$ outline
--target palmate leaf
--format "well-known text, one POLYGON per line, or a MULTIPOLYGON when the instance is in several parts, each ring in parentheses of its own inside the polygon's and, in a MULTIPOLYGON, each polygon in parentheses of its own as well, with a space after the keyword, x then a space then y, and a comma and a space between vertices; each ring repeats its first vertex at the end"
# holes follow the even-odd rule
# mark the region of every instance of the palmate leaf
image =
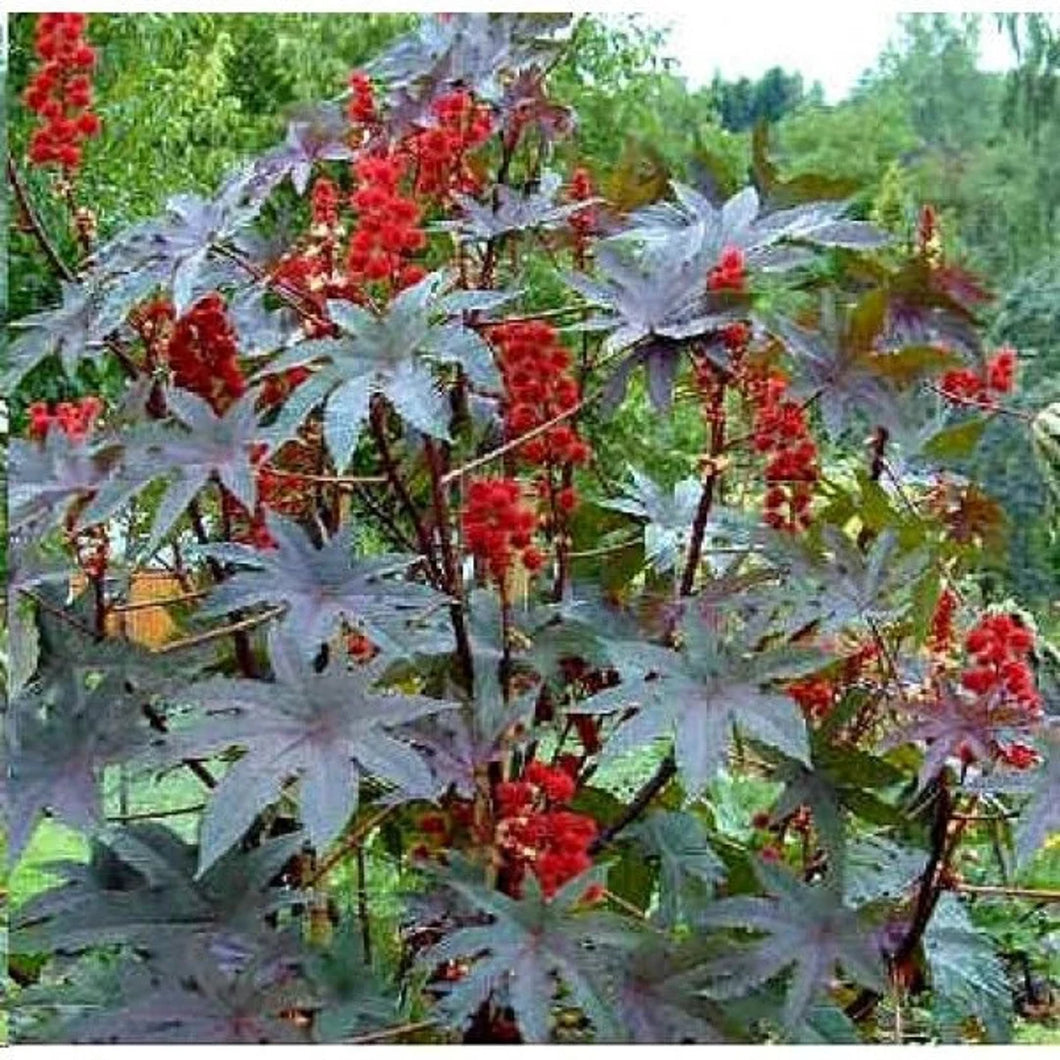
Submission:
POLYGON ((7 368, 1 379, 5 392, 14 389, 25 375, 40 363, 53 355, 57 355, 67 376, 73 378, 82 359, 98 359, 103 350, 103 339, 121 323, 121 314, 108 306, 104 291, 97 283, 60 282, 62 302, 57 308, 36 313, 16 322, 17 335, 7 352, 7 368))
POLYGON ((321 1042, 340 1042, 344 1039, 400 1023, 404 1013, 400 985, 386 976, 376 964, 366 959, 361 928, 352 917, 344 920, 336 929, 327 948, 311 954, 306 967, 307 976, 314 986, 314 1001, 313 1038, 321 1042))
POLYGON ((529 727, 538 693, 535 687, 506 704, 499 684, 497 666, 478 656, 475 660, 474 702, 462 704, 460 711, 449 711, 419 721, 408 727, 407 734, 412 742, 427 753, 427 759, 439 790, 452 789, 457 795, 473 798, 484 770, 492 763, 504 761, 505 757, 518 743, 513 734, 516 725, 521 723, 529 727))
MULTIPOLYGON (((447 438, 451 409, 431 369, 436 364, 459 364, 471 382, 486 389, 498 389, 499 377, 490 348, 475 330, 449 318, 470 303, 467 299, 450 303, 440 290, 447 279, 445 271, 436 271, 398 295, 379 317, 349 302, 329 301, 329 314, 345 335, 341 338, 313 340, 297 344, 263 369, 269 374, 298 365, 321 363, 314 376, 294 393, 269 431, 273 448, 289 438, 316 404, 324 405, 324 437, 333 460, 341 470, 348 465, 375 394, 386 398, 403 421, 431 437, 447 438)), ((488 292, 481 297, 489 303, 488 292)))
POLYGON ((558 173, 546 170, 535 190, 526 192, 503 185, 498 186, 496 202, 480 203, 470 196, 458 194, 454 198, 465 216, 460 220, 440 222, 432 226, 438 230, 454 232, 465 239, 485 241, 509 233, 553 228, 563 223, 572 215, 597 200, 585 200, 565 203, 557 199, 563 188, 563 179, 558 173))
POLYGON ((959 1042, 968 1040, 960 1027, 969 1014, 980 1020, 990 1042, 1003 1043, 1011 1040, 1012 996, 1006 972, 988 936, 974 925, 957 896, 943 893, 924 933, 923 944, 930 972, 935 1021, 941 1026, 945 1040, 959 1042))
POLYGON ((1043 730, 1041 742, 1044 751, 1045 759, 1037 774, 1031 800, 1023 810, 1016 827, 1016 844, 1017 858, 1020 863, 1026 863, 1043 844, 1050 835, 1060 831, 1060 723, 1055 721, 1043 730))
POLYGON ((783 760, 770 778, 785 785, 772 810, 772 821, 779 822, 805 805, 812 810, 814 826, 821 844, 828 856, 829 871, 836 881, 843 880, 846 869, 846 812, 870 815, 870 819, 887 814, 887 807, 870 792, 902 783, 903 773, 884 761, 857 749, 844 748, 839 752, 832 744, 833 734, 826 727, 814 731, 811 741, 811 769, 801 762, 783 760))
POLYGON ((439 1007, 455 1025, 462 1025, 490 995, 512 1007, 525 1042, 547 1042, 550 1036, 552 1011, 558 978, 570 993, 570 998, 592 1022, 596 1039, 615 1042, 623 1036, 622 1025, 599 985, 603 965, 636 946, 639 934, 628 924, 608 914, 579 909, 586 888, 603 880, 603 869, 593 869, 572 880, 546 901, 531 873, 524 882, 524 896, 518 901, 487 887, 458 862, 455 871, 431 870, 437 880, 493 919, 492 924, 458 928, 421 956, 422 967, 431 970, 446 960, 476 958, 465 977, 444 996, 439 1007))
POLYGON ((547 38, 569 22, 569 14, 527 13, 477 13, 456 13, 444 18, 429 16, 420 18, 415 29, 399 39, 367 67, 370 74, 388 83, 387 129, 397 139, 411 126, 421 124, 428 118, 431 101, 454 85, 461 84, 483 100, 498 101, 503 98, 504 75, 517 75, 528 67, 547 63, 560 44, 547 38))
POLYGON ((52 869, 63 881, 35 896, 17 910, 10 945, 15 953, 74 952, 122 943, 162 961, 180 952, 191 940, 200 939, 215 946, 226 971, 236 971, 252 957, 275 951, 279 937, 266 925, 265 916, 299 899, 297 892, 272 886, 271 882, 300 847, 303 837, 298 833, 267 840, 253 851, 231 850, 203 875, 196 877, 197 852, 194 846, 158 822, 138 822, 108 829, 95 840, 90 862, 60 862, 52 869))
POLYGON ((696 614, 682 628, 684 644, 679 652, 636 642, 615 646, 623 683, 579 702, 572 709, 572 713, 605 714, 636 707, 636 715, 620 724, 606 742, 601 761, 608 761, 662 737, 672 741, 677 765, 688 794, 700 793, 724 761, 736 729, 800 761, 808 761, 809 751, 804 717, 788 695, 764 687, 772 680, 806 671, 821 660, 815 653, 784 649, 753 654, 740 645, 724 640, 696 614))
MULTIPOLYGON (((1029 770, 996 772, 980 779, 975 786, 979 789, 1026 798, 1014 829, 1016 866, 1025 866, 1051 836, 1060 830, 1060 719, 1047 716, 1033 741, 1042 758, 1039 765, 1029 770)), ((1021 742, 1030 742, 1024 732, 1021 742)))
POLYGON ((710 259, 717 259, 724 247, 735 246, 745 250, 748 267, 776 267, 768 249, 781 240, 803 241, 820 245, 862 249, 877 248, 891 241, 889 235, 870 223, 842 219, 850 203, 842 201, 809 203, 763 214, 758 192, 752 187, 743 188, 718 207, 692 188, 672 180, 671 185, 676 202, 655 203, 632 214, 630 232, 638 238, 652 239, 667 231, 692 229, 700 239, 703 254, 710 259))
MULTIPOLYGON (((738 315, 746 315, 746 298, 720 297, 707 291, 706 276, 727 246, 742 249, 749 270, 780 271, 812 261, 812 255, 794 243, 806 242, 824 245, 877 246, 887 238, 868 224, 837 220, 845 205, 820 203, 759 217, 760 203, 754 188, 744 188, 719 207, 691 188, 672 181, 676 202, 653 203, 632 214, 630 228, 599 243, 595 255, 603 282, 568 273, 564 280, 587 300, 605 310, 605 315, 587 322, 586 326, 609 331, 604 347, 618 352, 648 340, 655 359, 665 361, 666 368, 655 368, 656 381, 651 389, 654 406, 662 411, 668 407, 681 345, 657 341, 703 337, 738 315)), ((619 363, 612 385, 614 403, 620 402, 630 370, 647 359, 646 350, 638 350, 619 363)))
MULTIPOLYGON (((508 652, 514 673, 535 677, 546 683, 559 685, 565 683, 560 665, 565 658, 580 658, 590 663, 605 664, 609 661, 608 652, 599 635, 600 612, 586 600, 577 600, 570 596, 559 604, 537 604, 531 601, 524 606, 511 606, 511 641, 508 652)), ((503 627, 500 603, 496 593, 475 589, 469 595, 469 632, 478 670, 478 660, 497 669, 504 654, 503 627)))
POLYGON ((722 900, 707 908, 699 922, 705 928, 734 928, 760 932, 766 937, 755 943, 739 945, 710 963, 711 996, 721 999, 741 996, 792 968, 780 1021, 789 1031, 799 1024, 816 998, 832 983, 837 965, 846 979, 885 993, 886 979, 882 958, 869 929, 856 912, 843 904, 841 894, 830 887, 804 885, 785 870, 758 861, 754 866, 762 885, 773 897, 737 897, 722 900))
POLYGON ((306 988, 288 969, 273 962, 227 974, 218 968, 212 952, 206 946, 193 944, 169 959, 164 966, 128 960, 119 965, 99 1003, 60 1025, 53 1039, 68 1043, 227 1045, 305 1044, 310 1041, 308 1026, 292 1019, 290 1013, 306 998, 306 988))
POLYGON ((724 877, 724 865, 707 843, 706 832, 698 818, 685 811, 653 811, 627 831, 643 855, 659 859, 660 873, 660 910, 664 924, 673 925, 688 919, 691 910, 705 900, 709 885, 724 877))
MULTIPOLYGON (((597 502, 603 507, 647 520, 644 529, 645 557, 659 573, 670 572, 683 561, 689 533, 703 489, 702 480, 692 477, 677 482, 669 494, 645 474, 631 467, 633 485, 625 489, 626 497, 597 502)), ((739 516, 714 505, 704 533, 704 551, 709 562, 711 546, 716 543, 732 544, 742 536, 739 516)))
POLYGON ((937 690, 928 699, 896 700, 891 704, 905 721, 881 743, 881 749, 890 749, 908 743, 925 742, 924 758, 919 774, 920 788, 925 787, 949 762, 960 763, 965 752, 975 760, 986 763, 992 759, 995 745, 1027 736, 1028 718, 1024 709, 1002 701, 996 692, 979 695, 946 681, 937 683, 937 690))
POLYGON ((621 1020, 624 1032, 621 1040, 647 1045, 697 1043, 721 1044, 745 1039, 737 1022, 729 1017, 725 1006, 706 996, 704 992, 710 981, 704 967, 706 954, 701 939, 679 945, 653 936, 642 943, 634 953, 605 967, 603 971, 603 986, 621 1020))
POLYGON ((882 426, 893 432, 900 429, 903 421, 897 392, 876 369, 876 358, 869 350, 856 346, 850 335, 808 331, 788 321, 775 320, 770 329, 784 344, 794 361, 797 375, 793 392, 803 400, 819 393, 817 402, 830 438, 839 437, 851 418, 857 412, 874 426, 882 426))
POLYGON ((360 780, 368 774, 395 786, 403 796, 428 799, 437 789, 423 757, 393 731, 420 717, 456 708, 458 702, 375 690, 389 662, 379 657, 364 666, 350 668, 342 659, 318 673, 304 655, 304 642, 274 630, 269 642, 274 681, 216 678, 190 686, 181 698, 198 709, 199 719, 189 727, 171 733, 158 753, 167 760, 215 754, 237 745, 246 752, 232 765, 214 791, 205 812, 200 837, 200 872, 205 871, 246 832, 259 812, 277 800, 286 782, 299 778, 300 811, 309 841, 320 850, 337 836, 358 807, 360 780))
POLYGON ((254 173, 241 168, 225 182, 216 200, 208 200, 194 194, 179 194, 167 200, 165 216, 131 227, 94 252, 91 261, 94 276, 104 285, 111 285, 121 296, 111 300, 114 309, 123 312, 160 285, 169 290, 178 315, 184 312, 203 288, 201 276, 213 260, 212 248, 234 236, 257 217, 264 200, 254 194, 254 173), (133 277, 133 284, 126 282, 125 277, 133 277))
POLYGON ((784 572, 784 586, 774 594, 779 605, 790 607, 792 628, 799 628, 813 621, 821 632, 836 632, 853 626, 863 629, 892 620, 900 615, 905 605, 901 595, 925 567, 928 557, 920 550, 902 553, 897 535, 891 529, 879 534, 866 555, 842 530, 826 525, 820 532, 821 548, 772 534, 762 536, 767 556, 784 572))
POLYGON ((60 430, 51 430, 42 442, 12 438, 8 451, 8 515, 10 527, 41 535, 64 522, 73 504, 84 500, 103 486, 118 468, 121 450, 115 439, 90 435, 81 442, 73 442, 60 430))
POLYGON ((398 577, 418 560, 415 556, 389 555, 353 560, 348 529, 345 525, 320 549, 316 548, 306 533, 292 522, 269 513, 265 523, 276 547, 264 551, 237 544, 214 544, 200 547, 202 553, 244 568, 215 588, 199 615, 209 617, 263 604, 285 604, 287 609, 280 622, 283 628, 297 635, 306 656, 312 658, 344 621, 361 629, 381 649, 404 656, 417 645, 414 629, 403 635, 400 626, 403 621, 444 603, 447 597, 426 586, 398 577))
POLYGON ((314 166, 319 162, 347 160, 353 158, 354 152, 347 142, 349 131, 349 122, 341 107, 333 102, 300 107, 289 124, 285 141, 256 160, 252 168, 257 190, 266 194, 289 176, 296 193, 304 195, 314 166))
POLYGON ((189 391, 174 389, 166 397, 176 421, 162 427, 151 425, 127 435, 121 468, 107 481, 81 516, 80 525, 90 525, 108 518, 123 504, 160 477, 167 476, 167 488, 158 503, 145 556, 153 553, 203 487, 216 478, 248 511, 254 510, 258 498, 252 450, 261 437, 254 406, 255 396, 251 391, 220 416, 202 399, 189 391))
POLYGON ((38 680, 27 685, 11 704, 5 724, 5 791, 7 806, 8 856, 13 862, 23 851, 41 815, 46 810, 72 827, 90 833, 103 821, 99 786, 105 766, 130 759, 150 746, 152 735, 138 703, 128 693, 121 678, 109 674, 91 688, 69 676, 57 685, 38 680))

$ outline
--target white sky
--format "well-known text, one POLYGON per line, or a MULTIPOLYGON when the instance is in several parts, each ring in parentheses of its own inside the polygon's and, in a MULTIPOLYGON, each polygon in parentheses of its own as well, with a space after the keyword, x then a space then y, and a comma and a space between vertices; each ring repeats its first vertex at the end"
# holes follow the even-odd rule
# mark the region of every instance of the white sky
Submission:
MULTIPOLYGON (((711 81, 717 69, 727 81, 744 76, 754 80, 775 65, 801 74, 807 88, 816 80, 822 84, 827 102, 835 103, 846 95, 866 69, 872 67, 890 39, 899 37, 899 15, 895 8, 861 0, 849 0, 841 5, 812 0, 792 0, 784 4, 765 4, 751 0, 726 0, 723 7, 701 2, 693 6, 655 8, 647 18, 655 25, 672 27, 667 50, 678 61, 680 70, 693 88, 711 81)), ((1014 61, 1007 41, 997 30, 992 15, 983 14, 980 32, 980 67, 992 70, 1007 70, 1014 61)), ((960 10, 938 3, 936 9, 960 10)), ((967 11, 976 5, 967 2, 962 8, 967 11)))

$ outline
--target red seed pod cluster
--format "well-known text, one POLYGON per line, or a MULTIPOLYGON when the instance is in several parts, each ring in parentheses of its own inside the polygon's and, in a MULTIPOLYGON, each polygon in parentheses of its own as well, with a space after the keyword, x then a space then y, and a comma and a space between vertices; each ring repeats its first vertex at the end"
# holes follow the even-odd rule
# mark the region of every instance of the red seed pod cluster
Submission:
MULTIPOLYGON (((820 674, 811 675, 788 683, 785 689, 810 721, 820 721, 829 715, 844 691, 854 685, 864 676, 866 671, 879 658, 879 648, 873 640, 851 645, 846 648, 840 665, 827 676, 820 674)), ((832 650, 843 650, 837 645, 822 642, 820 647, 832 650)))
POLYGON ((70 441, 77 443, 82 442, 92 430, 103 407, 101 399, 91 394, 75 402, 59 402, 52 411, 46 402, 35 402, 28 407, 28 437, 42 442, 46 437, 51 426, 57 425, 70 441))
MULTIPOLYGON (((571 373, 572 356, 559 342, 556 330, 542 321, 518 321, 491 328, 488 336, 495 349, 505 388, 505 425, 508 438, 518 437, 574 408, 580 400, 580 387, 571 373)), ((530 463, 539 466, 584 465, 592 451, 575 429, 565 421, 519 446, 518 455, 530 463)))
POLYGON ((409 255, 426 247, 426 235, 420 226, 421 208, 401 192, 399 185, 405 175, 406 163, 401 157, 378 154, 362 158, 354 164, 357 186, 351 197, 351 202, 358 215, 356 228, 351 236, 346 263, 350 281, 362 285, 373 283, 388 285, 391 294, 413 285, 425 276, 422 268, 409 262, 409 255))
POLYGON ((166 353, 176 386, 192 391, 207 401, 217 414, 222 414, 246 392, 247 382, 238 360, 238 350, 235 332, 227 317, 225 303, 220 294, 213 292, 200 299, 182 316, 176 320, 166 353))
POLYGON ((377 117, 373 86, 368 75, 361 71, 354 71, 349 78, 349 86, 351 90, 351 96, 347 105, 347 113, 351 124, 360 125, 367 125, 375 121, 377 117))
POLYGON ((460 89, 438 98, 430 107, 436 124, 413 134, 404 143, 413 162, 416 176, 414 186, 415 194, 444 201, 454 193, 475 194, 481 189, 481 181, 468 164, 468 154, 489 138, 493 123, 490 108, 477 103, 468 91, 460 89))
POLYGON ((542 567, 543 555, 531 543, 537 520, 535 513, 523 500, 520 484, 511 478, 474 479, 469 483, 462 521, 467 547, 476 558, 485 565, 492 577, 502 585, 517 559, 530 574, 542 567))
POLYGON ((262 408, 272 408, 282 403, 289 395, 293 391, 310 377, 310 370, 303 366, 295 366, 284 371, 268 375, 264 378, 259 403, 262 408))
POLYGON ((351 660, 359 664, 369 662, 380 650, 362 633, 358 631, 353 631, 347 634, 346 641, 347 652, 351 660))
POLYGON ((965 638, 965 649, 974 662, 962 674, 961 683, 967 689, 981 696, 993 696, 1014 702, 1031 715, 1037 715, 1041 708, 1041 698, 1036 688, 1034 674, 1026 658, 1034 646, 1034 634, 1010 615, 1000 614, 987 616, 980 620, 965 638))
POLYGON ((589 868, 592 862, 588 849, 597 834, 596 822, 589 816, 558 808, 574 796, 575 784, 570 774, 533 759, 527 766, 520 780, 502 783, 496 789, 498 812, 495 842, 505 856, 507 872, 505 878, 510 893, 518 898, 527 869, 534 874, 545 897, 551 897, 563 885, 589 868))
POLYGON ((310 195, 312 222, 308 238, 295 250, 281 259, 273 274, 274 281, 292 294, 297 305, 301 308, 302 325, 309 338, 331 337, 337 332, 327 317, 326 302, 332 299, 359 300, 356 290, 346 273, 342 247, 344 232, 340 216, 342 194, 337 184, 325 176, 314 180, 310 195))
POLYGON ((811 521, 810 511, 815 485, 819 476, 816 444, 810 434, 805 409, 787 396, 787 379, 776 369, 749 369, 744 375, 745 393, 754 406, 753 443, 755 450, 767 457, 765 472, 766 486, 764 521, 772 528, 789 532, 800 532, 808 527, 811 521))
POLYGON ((830 713, 835 703, 836 687, 832 681, 820 676, 811 676, 787 684, 787 692, 809 720, 821 720, 830 713))
POLYGON ((91 110, 92 86, 89 72, 95 64, 96 53, 83 37, 88 17, 82 13, 48 13, 39 16, 35 27, 35 49, 41 64, 24 93, 24 103, 44 120, 33 134, 27 155, 34 165, 58 164, 69 173, 75 171, 82 161, 83 141, 99 134, 102 125, 98 115, 91 110))
MULTIPOLYGON (((584 266, 590 238, 596 227, 596 212, 593 206, 587 206, 570 214, 568 218, 568 223, 574 235, 574 255, 579 268, 584 266)), ((572 174, 567 196, 568 201, 573 202, 583 201, 593 197, 594 190, 590 174, 584 167, 578 167, 572 174)))
POLYGON ((746 351, 752 336, 752 330, 750 325, 743 321, 735 321, 723 326, 720 330, 720 336, 725 347, 731 355, 736 356, 746 351))
POLYGON ((712 292, 722 292, 743 293, 746 288, 747 275, 744 253, 739 247, 727 246, 722 250, 718 263, 709 271, 707 279, 707 289, 712 292))
POLYGON ((956 646, 955 618, 958 604, 958 598, 955 592, 947 585, 940 594, 932 616, 927 642, 929 650, 935 655, 946 655, 956 646))
POLYGON ((934 208, 929 204, 925 204, 919 212, 916 237, 917 249, 920 254, 933 268, 942 263, 942 243, 937 214, 934 208))
POLYGON ((1010 393, 1014 389, 1017 361, 1017 351, 1010 347, 1002 347, 989 361, 981 374, 972 369, 958 369, 945 372, 940 380, 940 388, 946 397, 956 404, 973 404, 989 408, 995 405, 996 395, 1010 393))

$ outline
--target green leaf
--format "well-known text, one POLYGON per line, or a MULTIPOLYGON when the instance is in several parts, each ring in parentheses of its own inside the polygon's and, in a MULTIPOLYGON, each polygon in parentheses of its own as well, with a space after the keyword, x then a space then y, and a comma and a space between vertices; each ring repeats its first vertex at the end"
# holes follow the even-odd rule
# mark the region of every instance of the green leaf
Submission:
POLYGON ((979 443, 988 422, 986 417, 980 416, 970 418, 941 430, 931 437, 924 445, 922 449, 923 456, 929 459, 942 461, 959 459, 971 455, 979 443))
POLYGON ((934 1014, 948 1040, 963 1041, 960 1024, 969 1014, 979 1019, 991 1042, 1011 1041, 1012 998, 1005 971, 987 935, 974 926, 959 899, 955 895, 943 894, 922 939, 929 966, 934 1000, 934 1014))

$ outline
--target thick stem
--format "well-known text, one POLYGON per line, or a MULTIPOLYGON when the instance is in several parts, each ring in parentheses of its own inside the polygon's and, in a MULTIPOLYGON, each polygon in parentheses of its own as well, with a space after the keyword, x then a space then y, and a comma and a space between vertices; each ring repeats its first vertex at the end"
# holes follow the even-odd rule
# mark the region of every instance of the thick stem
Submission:
MULTIPOLYGON (((257 676, 257 671, 248 635, 245 629, 239 628, 234 630, 233 637, 236 659, 241 673, 248 678, 253 678, 257 676)), ((222 529, 223 537, 226 542, 232 541, 232 528, 230 512, 225 503, 224 489, 219 480, 217 484, 219 502, 222 518, 222 529)), ((243 611, 236 611, 232 613, 237 625, 245 617, 243 611)))
POLYGON ((10 150, 7 156, 7 172, 19 209, 26 220, 38 244, 41 248, 53 271, 66 282, 76 282, 77 278, 75 274, 61 257, 48 236, 28 194, 28 190, 22 180, 10 150))
POLYGON ((612 841, 627 827, 642 815, 655 797, 677 772, 676 761, 672 751, 662 761, 654 774, 643 786, 618 819, 600 832, 589 847, 589 853, 595 855, 612 841))
POLYGON ((377 396, 372 401, 370 413, 370 428, 388 480, 398 499, 412 523, 420 551, 426 561, 432 579, 436 585, 442 584, 443 578, 437 562, 431 537, 405 484, 390 448, 386 433, 386 408, 377 396))
POLYGON ((452 544, 451 520, 443 482, 443 471, 440 455, 432 439, 427 438, 424 443, 431 479, 431 494, 448 592, 452 598, 450 610, 456 641, 458 658, 464 675, 466 687, 469 693, 473 690, 473 659, 464 611, 462 580, 458 560, 452 544))
POLYGON ((680 594, 685 597, 692 592, 701 560, 704 537, 722 468, 720 459, 725 447, 724 434, 725 423, 723 415, 724 386, 719 384, 712 402, 711 437, 708 469, 692 527, 687 557, 680 584, 680 594))

